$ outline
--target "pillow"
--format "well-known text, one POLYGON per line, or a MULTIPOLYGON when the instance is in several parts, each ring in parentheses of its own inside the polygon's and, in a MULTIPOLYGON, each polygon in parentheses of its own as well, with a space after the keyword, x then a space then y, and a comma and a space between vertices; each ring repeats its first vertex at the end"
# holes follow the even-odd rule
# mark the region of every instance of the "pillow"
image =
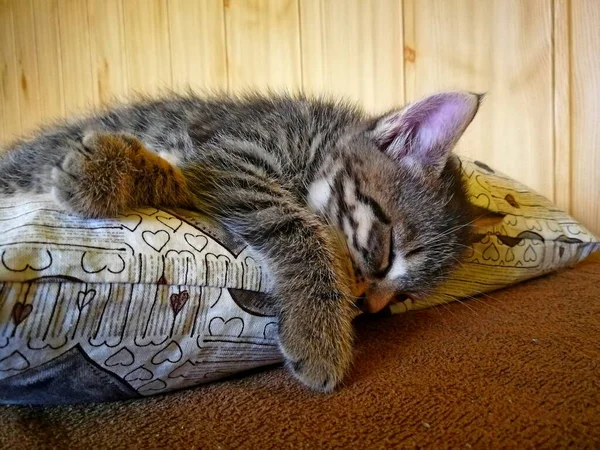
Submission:
MULTIPOLYGON (((39 404, 94 402, 143 397, 205 383, 258 367, 279 363, 283 360, 276 343, 277 320, 266 299, 270 284, 267 273, 251 257, 244 243, 225 232, 203 215, 177 210, 140 209, 114 219, 83 220, 61 212, 48 197, 31 196, 9 199, 0 206, 0 403, 39 404)), ((394 314, 487 292, 573 264, 600 247, 599 241, 579 223, 524 186, 476 161, 461 159, 473 203, 489 213, 485 223, 478 223, 478 235, 462 268, 430 298, 397 303, 388 309, 394 314)))
POLYGON ((547 199, 526 186, 478 161, 461 157, 462 171, 467 183, 470 200, 481 212, 480 220, 476 221, 476 236, 458 270, 429 297, 417 300, 408 299, 390 306, 390 313, 399 313, 428 307, 489 292, 566 267, 570 267, 584 259, 593 252, 600 249, 600 240, 582 225, 547 199))

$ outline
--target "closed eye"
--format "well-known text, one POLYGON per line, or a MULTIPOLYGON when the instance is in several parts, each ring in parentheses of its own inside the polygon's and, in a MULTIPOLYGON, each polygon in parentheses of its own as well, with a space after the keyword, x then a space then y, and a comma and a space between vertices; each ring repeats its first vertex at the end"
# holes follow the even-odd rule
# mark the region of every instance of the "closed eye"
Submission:
POLYGON ((382 270, 380 270, 372 274, 373 277, 379 279, 384 279, 387 275, 391 267, 391 264, 389 264, 382 270))
POLYGON ((418 247, 409 251, 405 254, 405 258, 410 258, 416 256, 420 254, 424 251, 424 247, 418 247))
POLYGON ((387 257, 384 261, 383 265, 379 269, 378 271, 371 275, 376 278, 381 279, 385 278, 390 269, 391 269, 394 257, 393 244, 393 233, 390 228, 388 247, 385 251, 387 252, 387 257))

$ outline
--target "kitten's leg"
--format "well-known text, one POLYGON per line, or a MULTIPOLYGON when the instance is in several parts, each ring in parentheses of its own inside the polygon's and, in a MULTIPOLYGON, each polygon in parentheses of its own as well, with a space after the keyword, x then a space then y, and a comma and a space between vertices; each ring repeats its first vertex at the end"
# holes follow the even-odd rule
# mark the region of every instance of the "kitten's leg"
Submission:
POLYGON ((271 270, 275 278, 273 294, 279 305, 279 340, 289 368, 300 381, 315 389, 330 391, 340 382, 350 366, 352 354, 352 320, 354 313, 347 272, 337 251, 339 244, 333 230, 324 224, 306 207, 297 203, 294 197, 274 181, 238 171, 231 167, 222 171, 208 170, 197 164, 180 171, 146 149, 138 139, 113 134, 95 133, 85 138, 82 147, 71 152, 54 172, 55 192, 59 201, 75 212, 92 217, 113 215, 133 206, 169 204, 175 206, 190 206, 210 213, 254 248, 271 270))
POLYGON ((241 237, 258 253, 262 261, 269 267, 274 278, 273 297, 278 302, 280 347, 293 374, 303 383, 317 390, 330 391, 343 379, 351 363, 353 336, 352 320, 354 312, 347 269, 343 264, 344 259, 340 251, 339 239, 336 233, 276 182, 260 176, 253 176, 238 170, 226 169, 207 178, 204 170, 196 176, 192 167, 183 169, 191 190, 199 198, 210 192, 211 198, 202 198, 203 203, 215 198, 217 203, 212 205, 212 214, 228 228, 241 237))
POLYGON ((53 170, 52 176, 53 192, 58 202, 68 210, 86 217, 107 217, 114 216, 133 207, 148 205, 157 206, 189 206, 189 198, 184 179, 180 171, 154 153, 150 151, 136 138, 128 135, 94 132, 86 135, 79 146, 75 146, 53 170))
POLYGON ((322 224, 301 207, 278 205, 247 216, 243 223, 238 223, 233 226, 251 246, 256 249, 275 276, 274 296, 280 303, 279 326, 280 347, 286 359, 287 366, 299 380, 313 389, 330 391, 341 382, 351 364, 353 336, 352 320, 354 313, 347 275, 341 265, 342 257, 335 251, 337 244, 333 231, 322 224))

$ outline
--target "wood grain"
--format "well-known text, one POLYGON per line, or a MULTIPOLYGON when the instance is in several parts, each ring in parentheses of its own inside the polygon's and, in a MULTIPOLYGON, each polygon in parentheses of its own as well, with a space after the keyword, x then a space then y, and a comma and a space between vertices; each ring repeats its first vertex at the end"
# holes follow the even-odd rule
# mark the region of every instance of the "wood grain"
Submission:
POLYGON ((168 18, 168 9, 166 0, 123 0, 125 47, 127 74, 129 88, 138 92, 150 94, 158 94, 172 87, 172 82, 169 23, 168 18))
POLYGON ((9 2, 9 7, 12 11, 16 66, 18 83, 17 90, 18 95, 21 126, 21 132, 27 133, 42 122, 41 104, 40 95, 35 23, 33 4, 31 0, 13 0, 9 2))
POLYGON ((222 0, 168 0, 171 61, 174 90, 184 91, 189 87, 200 91, 213 90, 226 90, 228 81, 225 42, 225 22, 222 0))
POLYGON ((401 106, 404 101, 403 59, 403 31, 402 4, 400 0, 348 0, 343 2, 326 0, 305 0, 300 2, 303 86, 305 91, 321 94, 327 93, 348 98, 360 103, 369 110, 375 112, 385 111, 395 106, 401 106))
POLYGON ((570 2, 566 0, 554 0, 554 52, 553 65, 554 87, 554 155, 555 159, 554 182, 554 200, 558 206, 570 212, 572 191, 571 180, 572 155, 571 150, 571 72, 570 49, 570 2))
POLYGON ((600 111, 600 33, 600 3, 595 0, 579 0, 571 2, 571 35, 572 111, 572 213, 593 231, 600 236, 600 129, 599 125, 600 111))
POLYGON ((38 76, 40 93, 39 98, 40 113, 42 120, 49 121, 65 115, 65 99, 62 74, 62 69, 58 6, 57 0, 34 0, 32 4, 33 8, 36 31, 37 64, 39 68, 38 76))
POLYGON ((12 140, 21 134, 22 129, 19 99, 19 88, 17 62, 17 58, 15 44, 14 21, 13 16, 13 0, 0 0, 0 117, 1 124, 0 129, 0 145, 12 140))
POLYGON ((87 3, 79 0, 58 0, 58 5, 60 25, 60 47, 62 66, 62 76, 64 84, 67 87, 64 92, 65 109, 71 114, 86 111, 95 104, 91 59, 91 53, 87 3))
POLYGON ((225 8, 229 88, 233 91, 244 91, 250 89, 284 89, 297 92, 302 86, 300 42, 300 30, 298 4, 297 0, 226 0, 225 8))
POLYGON ((129 90, 128 85, 126 59, 124 50, 125 46, 125 40, 123 26, 123 9, 122 0, 87 0, 90 41, 90 58, 93 89, 93 96, 95 104, 107 105, 118 99, 126 98, 129 90))
POLYGON ((529 185, 551 199, 554 195, 552 51, 552 14, 551 3, 543 0, 405 0, 405 25, 407 29, 405 58, 407 78, 406 89, 407 99, 414 99, 438 90, 457 89, 488 93, 478 115, 457 147, 460 153, 485 160, 489 164, 529 185))
POLYGON ((235 92, 265 88, 342 96, 356 101, 374 113, 444 88, 489 92, 479 114, 459 144, 458 151, 480 159, 535 188, 600 234, 600 135, 597 124, 600 114, 600 3, 596 0, 0 0, 0 145, 54 117, 71 114, 139 92, 154 95, 167 89, 228 90, 235 92))

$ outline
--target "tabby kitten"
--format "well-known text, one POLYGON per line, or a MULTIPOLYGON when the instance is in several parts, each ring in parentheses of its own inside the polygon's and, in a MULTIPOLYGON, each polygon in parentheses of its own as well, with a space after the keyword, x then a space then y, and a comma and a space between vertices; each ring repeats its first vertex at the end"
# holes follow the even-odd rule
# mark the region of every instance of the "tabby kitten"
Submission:
POLYGON ((298 96, 265 96, 201 98, 191 95, 143 101, 56 126, 13 145, 0 155, 0 194, 9 195, 18 191, 51 192, 65 210, 87 217, 113 216, 130 208, 144 205, 191 208, 207 212, 233 233, 245 240, 274 278, 272 297, 279 312, 279 343, 289 368, 299 381, 315 389, 329 392, 342 380, 351 363, 353 302, 348 274, 344 268, 338 239, 341 235, 353 261, 368 284, 366 295, 369 311, 381 310, 398 292, 417 296, 429 292, 455 265, 467 241, 470 219, 458 161, 450 152, 476 113, 481 96, 460 92, 440 93, 374 118, 348 104, 298 96))

